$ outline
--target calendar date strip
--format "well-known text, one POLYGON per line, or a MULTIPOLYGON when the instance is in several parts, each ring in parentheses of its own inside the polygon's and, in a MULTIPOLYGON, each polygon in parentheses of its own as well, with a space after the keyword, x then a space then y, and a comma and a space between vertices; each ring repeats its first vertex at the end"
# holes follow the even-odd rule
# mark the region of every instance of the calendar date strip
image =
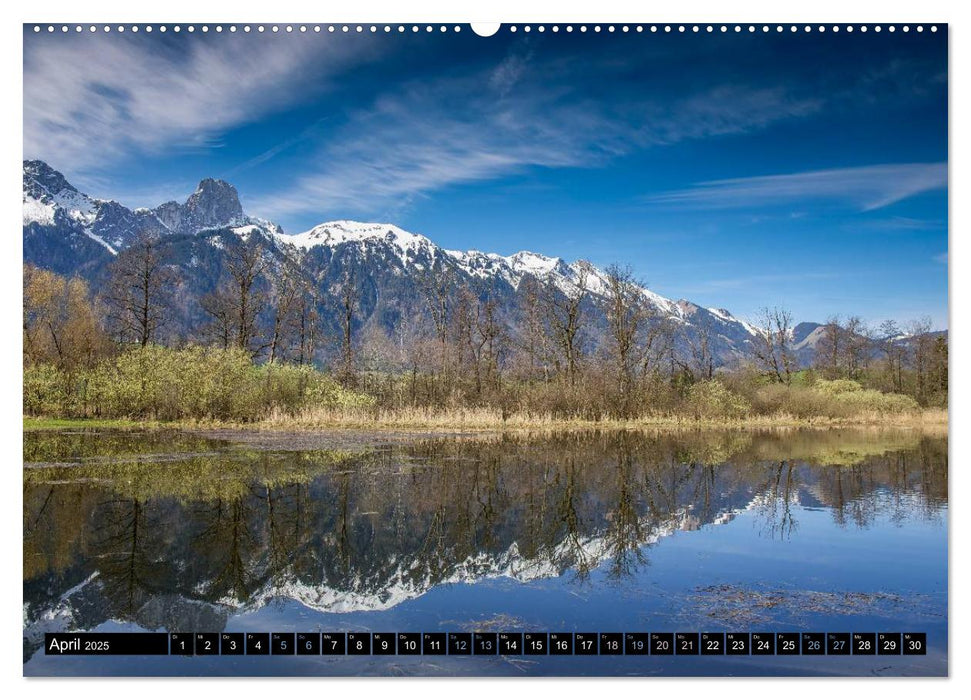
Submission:
POLYGON ((45 655, 156 655, 201 656, 221 655, 310 656, 430 655, 469 656, 521 655, 530 656, 691 656, 826 655, 830 656, 875 655, 926 655, 926 633, 900 632, 625 632, 310 632, 227 632, 107 633, 62 632, 45 634, 45 655))

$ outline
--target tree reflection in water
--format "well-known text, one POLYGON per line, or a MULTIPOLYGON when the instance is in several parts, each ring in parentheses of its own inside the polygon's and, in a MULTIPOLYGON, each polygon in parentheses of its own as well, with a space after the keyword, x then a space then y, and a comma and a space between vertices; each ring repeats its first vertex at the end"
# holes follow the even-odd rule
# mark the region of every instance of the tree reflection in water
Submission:
POLYGON ((25 433, 25 453, 37 460, 24 473, 24 588, 27 625, 59 604, 63 594, 87 580, 92 617, 139 621, 151 599, 171 595, 198 605, 256 606, 278 593, 326 611, 380 609, 444 583, 506 575, 525 580, 567 573, 583 582, 600 566, 611 577, 622 578, 647 565, 649 548, 667 534, 728 522, 744 508, 754 511, 764 538, 797 538, 799 505, 828 509, 838 527, 866 528, 879 513, 895 518, 940 518, 947 501, 947 440, 915 433, 832 431, 655 434, 644 432, 555 435, 538 438, 439 439, 352 453, 248 450, 178 438, 181 458, 154 459, 165 446, 156 433, 140 446, 138 434, 88 442, 42 433, 25 433), (68 452, 77 466, 57 465, 68 452))

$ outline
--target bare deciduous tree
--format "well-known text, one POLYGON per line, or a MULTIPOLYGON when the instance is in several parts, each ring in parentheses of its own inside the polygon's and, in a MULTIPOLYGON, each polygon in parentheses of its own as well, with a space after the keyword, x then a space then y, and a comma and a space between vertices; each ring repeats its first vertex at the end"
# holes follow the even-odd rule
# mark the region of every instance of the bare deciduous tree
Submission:
POLYGON ((635 281, 631 267, 612 265, 606 269, 606 295, 604 301, 604 308, 609 336, 609 351, 614 368, 615 380, 618 387, 621 401, 620 412, 624 417, 632 414, 638 370, 642 367, 643 356, 645 347, 643 343, 646 326, 652 314, 652 309, 644 298, 643 285, 635 281))
POLYGON ((846 339, 846 369, 849 377, 853 379, 859 379, 864 372, 868 369, 873 352, 873 344, 872 331, 859 316, 850 316, 845 323, 846 339))
POLYGON ((460 373, 464 373, 471 379, 476 397, 481 395, 485 386, 498 387, 501 338, 504 334, 504 330, 498 318, 496 302, 491 299, 480 300, 469 287, 462 287, 458 295, 453 316, 454 334, 456 343, 458 368, 460 373))
POLYGON ((580 345, 580 334, 582 327, 582 306, 588 294, 587 286, 589 273, 586 265, 580 265, 576 271, 576 277, 565 289, 561 290, 552 274, 548 275, 544 286, 543 301, 548 322, 555 342, 559 350, 562 367, 565 371, 568 383, 572 387, 578 382, 582 357, 582 349, 580 345))
POLYGON ((685 331, 685 342, 688 347, 691 358, 689 369, 694 377, 705 380, 710 380, 714 377, 715 363, 713 348, 711 323, 706 319, 701 319, 693 333, 685 331))
POLYGON ((231 302, 232 292, 224 281, 217 289, 202 296, 199 301, 200 306, 209 317, 209 321, 203 329, 205 341, 227 350, 233 344, 234 334, 234 314, 231 302))
POLYGON ((931 318, 923 317, 909 323, 907 329, 910 340, 915 386, 915 396, 922 404, 926 399, 928 391, 928 374, 934 341, 930 334, 932 323, 931 318))
POLYGON ((891 380, 892 389, 896 392, 901 392, 903 388, 903 367, 906 350, 901 341, 902 333, 896 321, 888 319, 879 326, 880 342, 880 348, 884 355, 891 380))
POLYGON ((520 298, 518 344, 525 356, 526 364, 524 371, 525 378, 532 379, 540 372, 545 383, 550 381, 551 350, 549 330, 543 307, 543 287, 533 275, 527 275, 521 283, 520 298))
POLYGON ((143 347, 153 340, 157 341, 159 331, 167 321, 173 287, 178 278, 174 267, 169 264, 168 248, 158 235, 146 232, 138 235, 131 245, 120 251, 109 267, 109 278, 105 300, 107 304, 109 325, 120 342, 136 342, 143 347))
POLYGON ((845 357, 846 337, 846 332, 841 323, 839 316, 831 316, 821 328, 819 340, 816 346, 815 355, 815 364, 817 369, 830 379, 835 379, 842 376, 845 357))
POLYGON ((790 385, 795 362, 792 352, 792 321, 790 312, 778 307, 771 308, 765 307, 760 313, 756 335, 752 343, 752 353, 759 367, 777 382, 790 385))
POLYGON ((226 346, 231 344, 257 355, 262 348, 253 346, 258 336, 257 320, 266 303, 265 297, 259 288, 259 282, 269 267, 261 241, 249 239, 231 243, 225 246, 225 269, 227 276, 214 291, 201 300, 202 307, 212 318, 214 327, 209 334, 218 336, 226 346))
POLYGON ((490 297, 479 305, 477 317, 477 330, 482 343, 481 359, 484 365, 484 376, 487 383, 494 388, 498 389, 501 381, 500 371, 502 350, 506 336, 506 329, 499 319, 497 302, 490 297))
POLYGON ((353 340, 353 327, 355 314, 359 304, 357 282, 353 267, 349 264, 345 264, 338 289, 339 315, 339 320, 341 328, 341 362, 340 379, 346 386, 352 386, 356 384, 355 364, 353 340))
POLYGON ((948 339, 944 336, 939 334, 933 344, 931 356, 929 375, 932 390, 943 395, 945 399, 948 391, 948 339))
POLYGON ((273 314, 273 319, 269 342, 269 354, 268 361, 272 363, 278 361, 285 354, 289 333, 292 328, 293 318, 298 311, 299 303, 305 286, 297 271, 288 267, 284 267, 272 284, 270 294, 270 304, 273 314))
POLYGON ((421 278, 420 286, 435 327, 436 335, 439 345, 441 375, 448 384, 448 367, 449 359, 448 344, 449 328, 451 320, 451 302, 455 279, 453 269, 443 261, 439 260, 430 271, 421 278))
POLYGON ((317 292, 308 284, 304 284, 301 289, 296 302, 294 312, 291 316, 291 331, 296 347, 295 358, 299 364, 312 364, 315 355, 318 324, 319 320, 317 308, 317 292))

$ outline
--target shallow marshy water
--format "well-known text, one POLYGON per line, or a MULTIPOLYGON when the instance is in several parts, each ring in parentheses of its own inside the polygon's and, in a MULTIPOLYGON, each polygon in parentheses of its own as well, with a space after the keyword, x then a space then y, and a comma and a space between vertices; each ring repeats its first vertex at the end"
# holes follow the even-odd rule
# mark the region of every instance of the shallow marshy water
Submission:
POLYGON ((24 670, 26 675, 201 674, 721 675, 828 674, 943 675, 947 673, 947 438, 910 431, 827 429, 754 432, 614 432, 527 436, 402 438, 367 435, 209 437, 185 432, 37 431, 24 434, 24 670), (563 657, 46 657, 42 633, 61 630, 222 632, 405 631, 665 631, 796 631, 927 632, 927 656, 563 657))

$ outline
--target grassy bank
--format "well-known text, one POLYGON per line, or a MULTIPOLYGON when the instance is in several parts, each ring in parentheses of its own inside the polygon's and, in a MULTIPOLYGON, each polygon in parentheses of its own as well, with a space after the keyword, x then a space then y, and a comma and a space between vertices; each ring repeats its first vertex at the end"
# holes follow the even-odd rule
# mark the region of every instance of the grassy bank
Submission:
POLYGON ((947 427, 947 410, 927 409, 912 413, 896 414, 865 412, 846 417, 799 417, 787 414, 753 415, 730 418, 724 417, 698 417, 681 415, 651 414, 626 420, 606 417, 596 420, 581 418, 562 418, 549 415, 515 414, 506 417, 497 409, 482 408, 450 410, 416 409, 395 410, 325 409, 308 410, 296 415, 272 415, 257 424, 262 429, 295 430, 337 428, 507 430, 568 429, 709 428, 733 428, 879 426, 920 428, 925 427, 947 427))
POLYGON ((169 424, 156 421, 125 419, 99 419, 77 418, 51 418, 23 416, 23 427, 24 431, 43 430, 56 430, 86 428, 91 429, 153 429, 167 427, 179 427, 179 424, 169 424))
POLYGON ((882 391, 848 379, 824 380, 806 371, 787 384, 770 381, 762 375, 740 372, 684 383, 662 378, 618 396, 609 382, 587 379, 578 383, 509 381, 488 391, 474 392, 456 380, 451 384, 428 376, 430 393, 419 401, 421 392, 404 390, 419 379, 400 375, 361 378, 360 382, 341 382, 325 372, 304 365, 258 364, 243 350, 193 346, 177 349, 151 345, 129 350, 88 367, 69 369, 50 364, 32 365, 24 368, 23 409, 26 429, 54 429, 81 426, 108 428, 233 428, 285 431, 341 429, 426 431, 431 430, 471 431, 728 427, 743 428, 852 426, 947 427, 947 409, 923 406, 911 395, 882 391))
POLYGON ((785 414, 757 415, 735 418, 701 418, 673 415, 650 415, 628 420, 606 418, 599 420, 558 418, 548 415, 515 414, 504 418, 500 410, 486 409, 433 410, 429 409, 377 410, 324 408, 309 409, 297 414, 275 413, 259 421, 243 422, 220 420, 187 420, 165 421, 126 419, 103 420, 46 418, 24 416, 23 430, 52 430, 78 428, 124 429, 231 429, 249 431, 297 432, 331 430, 438 431, 442 430, 491 431, 669 429, 673 430, 706 428, 719 429, 753 429, 801 427, 887 427, 947 432, 948 415, 945 409, 925 409, 918 412, 899 414, 869 412, 847 417, 799 417, 785 414))

